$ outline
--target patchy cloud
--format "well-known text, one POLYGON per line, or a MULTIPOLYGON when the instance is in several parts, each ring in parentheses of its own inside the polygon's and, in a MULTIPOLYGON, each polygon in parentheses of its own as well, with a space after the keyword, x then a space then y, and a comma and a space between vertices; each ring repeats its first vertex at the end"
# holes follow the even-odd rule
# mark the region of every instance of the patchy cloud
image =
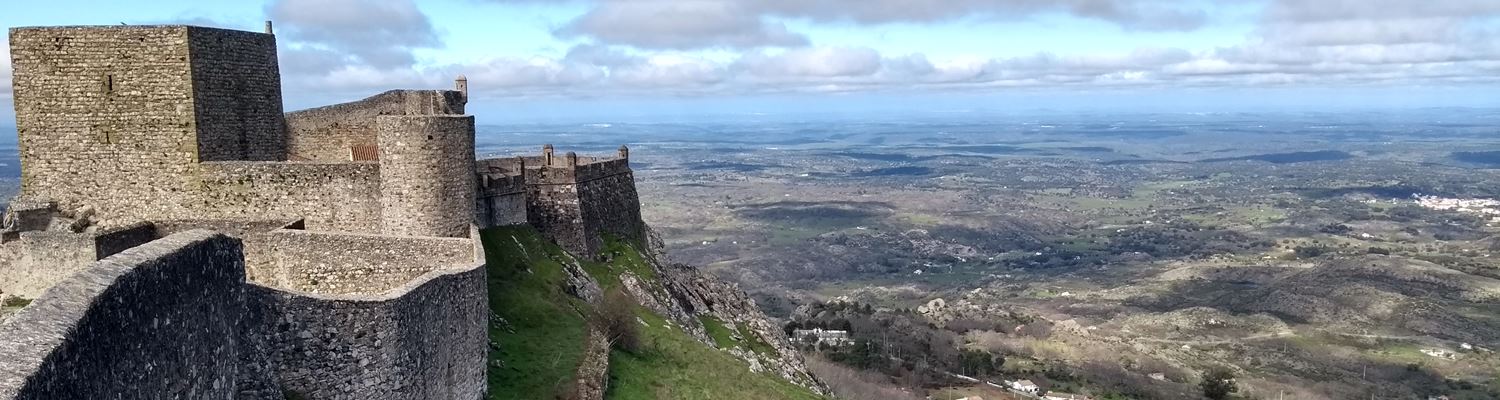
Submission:
POLYGON ((687 49, 711 47, 745 48, 767 46, 800 46, 809 43, 805 36, 788 31, 784 23, 768 21, 740 2, 709 0, 619 0, 602 2, 555 33, 565 37, 585 36, 604 43, 629 45, 644 48, 669 49, 687 49))
POLYGON ((785 47, 806 45, 809 41, 805 35, 789 31, 781 19, 804 19, 821 22, 868 24, 940 22, 968 18, 1008 20, 1052 13, 1061 13, 1115 24, 1127 30, 1182 31, 1198 29, 1207 18, 1196 2, 1182 0, 804 0, 491 0, 503 3, 589 3, 591 9, 555 32, 563 37, 589 37, 602 43, 658 49, 785 47))
POLYGON ((737 64, 752 76, 773 81, 808 78, 822 79, 871 76, 882 68, 881 54, 872 48, 829 47, 793 49, 774 55, 755 53, 746 54, 737 64))
MULTIPOLYGON (((12 69, 10 57, 10 52, 8 46, 8 41, 4 42, 0 42, 0 99, 9 99, 13 96, 12 83, 12 69)), ((0 104, 1 107, 5 104, 0 104)))
POLYGON ((797 18, 809 18, 822 21, 844 21, 866 24, 905 22, 936 22, 976 16, 1005 19, 1015 19, 1043 13, 1061 13, 1113 23, 1128 29, 1153 30, 1191 30, 1203 25, 1205 14, 1185 1, 1157 0, 956 0, 934 1, 912 0, 835 0, 817 1, 795 0, 737 0, 756 5, 756 9, 766 14, 797 18))
POLYGON ((413 49, 441 47, 441 40, 433 25, 411 0, 377 1, 351 0, 276 0, 266 7, 267 16, 278 23, 278 35, 284 39, 283 46, 289 48, 284 54, 288 64, 301 71, 333 71, 342 66, 352 65, 380 69, 409 68, 415 64, 413 49))
MULTIPOLYGON (((1019 56, 993 57, 976 48, 969 55, 941 57, 929 54, 884 52, 872 32, 866 44, 844 38, 841 46, 822 46, 816 38, 787 26, 788 21, 867 33, 872 25, 1006 24, 1016 20, 1063 15, 1112 24, 1124 30, 1188 31, 1205 24, 1204 0, 491 0, 501 2, 570 2, 583 8, 546 29, 565 40, 535 54, 466 54, 467 60, 437 64, 416 58, 417 50, 444 48, 439 26, 411 0, 273 0, 263 9, 278 29, 283 76, 290 99, 331 94, 342 99, 397 87, 449 87, 453 76, 466 73, 477 97, 560 96, 583 97, 675 94, 689 96, 781 92, 875 91, 894 89, 928 89, 937 91, 992 90, 1022 87, 1058 88, 1330 86, 1500 83, 1500 0, 1218 0, 1221 5, 1247 6, 1255 26, 1246 38, 1214 48, 1186 49, 1151 47, 1079 52, 1057 49, 1019 56)), ((0 101, 10 96, 9 62, 0 63, 0 101)))

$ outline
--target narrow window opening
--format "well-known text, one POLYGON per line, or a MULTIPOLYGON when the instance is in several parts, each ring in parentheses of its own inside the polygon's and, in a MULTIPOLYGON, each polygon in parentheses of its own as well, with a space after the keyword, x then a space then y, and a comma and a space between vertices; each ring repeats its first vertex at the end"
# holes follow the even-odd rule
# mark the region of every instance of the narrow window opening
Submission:
POLYGON ((114 78, 113 74, 109 74, 105 76, 104 89, 105 94, 113 94, 115 90, 114 78))

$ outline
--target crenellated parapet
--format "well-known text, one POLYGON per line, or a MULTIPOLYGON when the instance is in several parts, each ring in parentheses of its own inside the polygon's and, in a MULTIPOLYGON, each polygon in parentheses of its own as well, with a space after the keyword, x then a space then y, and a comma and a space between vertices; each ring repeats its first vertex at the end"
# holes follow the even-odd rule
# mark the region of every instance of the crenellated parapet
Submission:
POLYGON ((633 174, 629 166, 629 150, 624 146, 613 156, 581 156, 573 152, 558 154, 553 146, 549 144, 544 146, 540 155, 481 160, 477 162, 479 180, 493 182, 503 179, 508 185, 525 184, 524 199, 493 194, 476 208, 480 221, 515 221, 520 210, 513 206, 515 201, 524 200, 524 221, 532 225, 545 235, 576 254, 594 256, 602 246, 602 235, 611 235, 636 240, 644 238, 644 223, 640 221, 639 202, 634 185, 633 174), (512 205, 496 207, 499 202, 512 205))

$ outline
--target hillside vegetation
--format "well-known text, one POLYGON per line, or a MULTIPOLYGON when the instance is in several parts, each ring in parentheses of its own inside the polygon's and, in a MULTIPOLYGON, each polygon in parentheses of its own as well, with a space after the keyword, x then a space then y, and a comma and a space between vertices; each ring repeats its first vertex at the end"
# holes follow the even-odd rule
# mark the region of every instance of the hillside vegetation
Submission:
MULTIPOLYGON (((657 291, 666 291, 660 272, 649 256, 629 243, 607 240, 608 262, 591 262, 569 254, 528 227, 509 227, 483 231, 483 243, 487 256, 491 310, 489 379, 490 399, 545 399, 582 397, 578 386, 590 378, 579 374, 581 363, 587 363, 589 316, 595 314, 601 291, 618 290, 627 279, 657 291)), ((762 354, 775 351, 765 340, 747 331, 742 324, 720 322, 708 315, 692 318, 715 321, 711 343, 690 332, 694 328, 646 307, 634 306, 639 325, 639 347, 631 351, 616 349, 609 351, 605 399, 696 399, 709 398, 820 399, 816 392, 768 372, 754 372, 750 362, 732 352, 762 354)), ((672 301, 655 296, 651 299, 632 299, 638 303, 672 301)))

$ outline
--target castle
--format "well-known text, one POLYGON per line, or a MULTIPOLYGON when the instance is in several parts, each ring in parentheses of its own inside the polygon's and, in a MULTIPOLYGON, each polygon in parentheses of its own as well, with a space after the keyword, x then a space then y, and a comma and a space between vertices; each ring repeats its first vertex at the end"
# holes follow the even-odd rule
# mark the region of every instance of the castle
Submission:
POLYGON ((14 93, 22 168, 22 193, 9 205, 0 234, 0 293, 36 300, 0 325, 0 399, 117 398, 278 399, 293 393, 311 399, 477 399, 485 396, 489 316, 480 228, 527 223, 575 254, 596 255, 602 235, 642 241, 645 235, 626 147, 610 158, 555 154, 549 144, 540 156, 475 160, 475 118, 465 114, 469 83, 460 75, 453 90, 395 90, 347 103, 283 114, 275 35, 261 33, 188 26, 31 27, 10 29, 14 93))

